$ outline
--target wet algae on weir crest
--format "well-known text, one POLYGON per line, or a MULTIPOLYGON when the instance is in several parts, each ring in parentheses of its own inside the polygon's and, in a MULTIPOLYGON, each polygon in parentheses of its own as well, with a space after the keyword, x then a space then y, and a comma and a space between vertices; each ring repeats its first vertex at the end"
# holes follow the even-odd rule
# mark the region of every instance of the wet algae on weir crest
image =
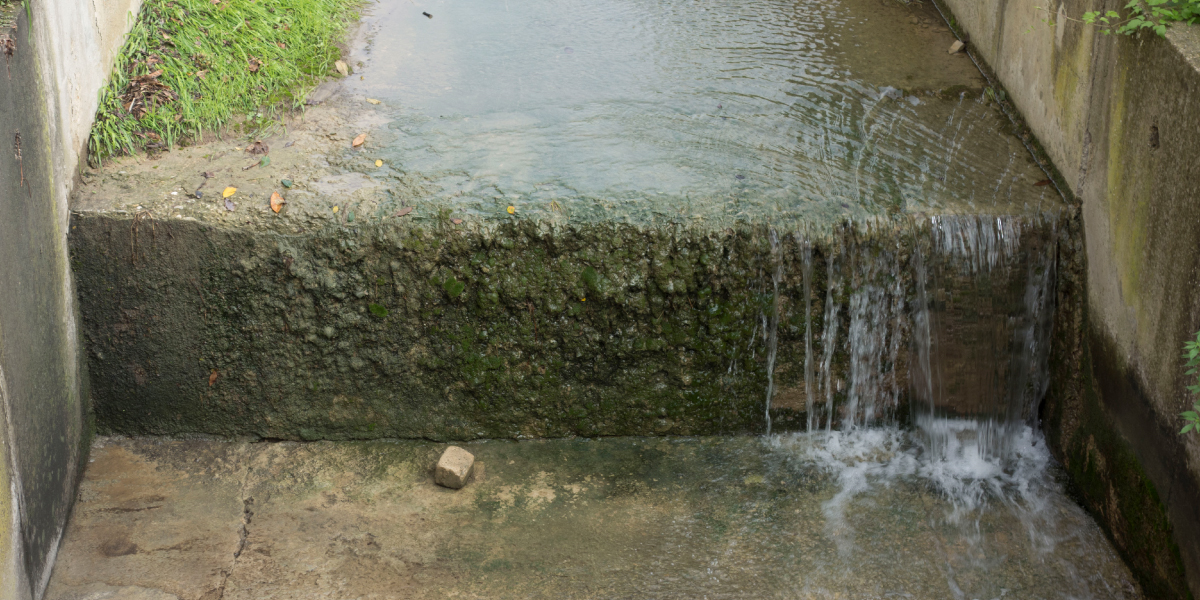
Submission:
MULTIPOLYGON (((867 275, 855 272, 856 262, 890 265, 880 276, 904 297, 914 296, 910 260, 917 246, 931 253, 922 220, 867 227, 839 227, 822 237, 780 234, 773 250, 769 228, 747 225, 721 230, 594 223, 562 226, 518 219, 479 229, 401 221, 359 228, 333 227, 301 236, 220 228, 194 221, 84 212, 72 218, 73 259, 85 315, 97 421, 102 432, 137 434, 210 434, 278 439, 363 439, 391 437, 445 439, 755 432, 765 428, 769 325, 778 298, 773 419, 782 429, 803 427, 806 340, 820 356, 827 299, 844 307, 867 275), (829 286, 830 256, 838 274, 829 286)), ((850 326, 850 310, 832 311, 838 331, 830 351, 830 393, 839 407, 845 403, 851 358, 843 339, 850 326)), ((1055 226, 1035 218, 1027 221, 1026 238, 1053 241, 1055 226)), ((907 360, 882 365, 897 390, 906 389, 907 360)))

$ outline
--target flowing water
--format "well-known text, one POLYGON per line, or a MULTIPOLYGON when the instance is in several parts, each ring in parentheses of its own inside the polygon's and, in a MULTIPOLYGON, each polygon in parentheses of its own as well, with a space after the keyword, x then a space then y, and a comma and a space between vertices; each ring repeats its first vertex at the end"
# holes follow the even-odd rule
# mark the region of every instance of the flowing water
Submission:
MULTIPOLYGON (((1135 593, 1096 527, 1065 497, 1037 424, 1038 403, 1047 389, 1059 217, 1064 206, 1015 137, 968 58, 944 51, 954 39, 929 6, 884 0, 734 2, 729 0, 575 1, 445 0, 381 4, 369 15, 361 78, 349 80, 350 93, 385 101, 391 118, 381 156, 425 178, 430 198, 488 217, 512 206, 520 216, 719 226, 736 221, 763 224, 770 243, 762 289, 771 299, 758 314, 753 352, 766 354, 766 452, 826 474, 834 490, 821 503, 822 531, 831 553, 761 557, 793 565, 792 596, 909 597, 993 598, 1014 597, 1109 598, 1135 593), (780 356, 787 305, 803 306, 803 330, 793 366, 780 356), (771 417, 789 409, 803 414, 801 431, 779 433, 771 417), (938 573, 938 583, 903 581, 908 559, 938 573), (804 298, 788 297, 787 281, 800 280, 804 298), (906 534, 921 551, 903 548, 906 534)), ((787 519, 780 516, 768 538, 788 546, 787 519)))
POLYGON ((1054 190, 1030 185, 1044 177, 983 92, 984 82, 967 57, 945 52, 954 39, 929 5, 882 0, 736 2, 731 0, 578 1, 406 0, 380 4, 368 14, 362 76, 349 80, 351 93, 383 101, 393 111, 383 158, 429 180, 433 196, 453 202, 457 210, 493 214, 511 204, 522 214, 551 213, 551 201, 574 217, 619 220, 825 222, 907 213, 1020 214, 1060 205, 1054 190))
MULTIPOLYGON (((380 563, 386 544, 430 556, 396 559, 381 578, 436 565, 443 579, 424 587, 404 578, 412 597, 481 597, 846 598, 1126 598, 1139 593, 1096 524, 1068 498, 1037 424, 1039 403, 1046 393, 1062 203, 994 105, 970 59, 945 52, 954 39, 927 3, 886 0, 591 0, 394 0, 370 6, 345 92, 352 101, 382 100, 388 121, 369 151, 424 184, 424 199, 488 219, 520 218, 722 228, 737 221, 760 229, 768 240, 760 274, 763 303, 745 312, 755 331, 747 350, 765 361, 765 436, 758 438, 567 440, 471 445, 489 474, 449 505, 419 467, 403 470, 361 458, 401 452, 412 465, 426 465, 430 449, 417 443, 336 447, 282 467, 308 450, 259 448, 262 482, 245 474, 245 490, 261 486, 254 527, 279 527, 278 535, 245 540, 247 555, 267 566, 229 577, 229 597, 290 589, 334 555, 302 540, 317 501, 375 525, 356 555, 380 563), (387 515, 409 509, 431 523, 414 536, 387 515), (324 460, 341 484, 320 483, 324 460)), ((320 576, 354 586, 374 580, 330 573, 320 576)))

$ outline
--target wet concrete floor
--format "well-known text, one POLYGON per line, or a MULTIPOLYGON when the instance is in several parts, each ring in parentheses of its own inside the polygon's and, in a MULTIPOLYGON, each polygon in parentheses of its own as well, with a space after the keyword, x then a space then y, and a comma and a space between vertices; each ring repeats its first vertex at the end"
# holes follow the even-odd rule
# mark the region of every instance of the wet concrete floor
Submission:
POLYGON ((97 440, 47 597, 51 600, 277 598, 1139 598, 1139 591, 1093 521, 1063 495, 1048 469, 1020 482, 1021 492, 987 476, 979 494, 964 493, 930 471, 901 432, 885 431, 866 443, 841 436, 674 438, 623 438, 466 443, 478 459, 474 480, 459 492, 436 486, 431 470, 444 445, 430 442, 270 443, 103 438, 97 440))

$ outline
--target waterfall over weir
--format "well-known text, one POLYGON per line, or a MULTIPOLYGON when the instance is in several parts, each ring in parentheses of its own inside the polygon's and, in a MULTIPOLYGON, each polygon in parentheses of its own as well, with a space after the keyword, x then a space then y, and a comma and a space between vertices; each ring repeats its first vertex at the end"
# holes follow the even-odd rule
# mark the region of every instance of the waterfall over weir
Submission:
POLYGON ((774 271, 769 279, 773 298, 765 316, 768 375, 768 418, 782 393, 785 407, 804 410, 806 431, 852 430, 912 423, 935 453, 955 445, 948 439, 971 437, 984 457, 1002 457, 1025 426, 1035 425, 1037 406, 1048 385, 1047 360, 1052 319, 1057 223, 1053 217, 939 216, 913 222, 910 232, 899 232, 891 225, 883 236, 880 227, 849 228, 815 243, 824 253, 814 256, 814 238, 802 231, 790 235, 799 264, 785 265, 780 246, 784 236, 774 229, 770 233, 774 271), (788 369, 796 385, 790 388, 776 375, 781 322, 789 321, 786 306, 803 304, 803 334, 795 341, 803 365, 788 369), (801 280, 804 298, 781 298, 781 285, 792 275, 801 280), (799 273, 784 273, 789 266, 799 273))

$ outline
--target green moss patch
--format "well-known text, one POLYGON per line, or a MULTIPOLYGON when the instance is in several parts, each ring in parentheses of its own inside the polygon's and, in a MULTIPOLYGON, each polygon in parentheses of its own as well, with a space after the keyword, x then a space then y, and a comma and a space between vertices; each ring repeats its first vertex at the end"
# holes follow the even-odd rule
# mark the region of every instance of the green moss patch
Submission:
POLYGON ((122 49, 108 85, 102 91, 100 105, 89 140, 89 154, 95 162, 111 155, 163 148, 238 123, 252 131, 270 126, 281 111, 299 107, 314 87, 331 71, 340 54, 336 42, 354 15, 355 0, 148 0, 122 49))

